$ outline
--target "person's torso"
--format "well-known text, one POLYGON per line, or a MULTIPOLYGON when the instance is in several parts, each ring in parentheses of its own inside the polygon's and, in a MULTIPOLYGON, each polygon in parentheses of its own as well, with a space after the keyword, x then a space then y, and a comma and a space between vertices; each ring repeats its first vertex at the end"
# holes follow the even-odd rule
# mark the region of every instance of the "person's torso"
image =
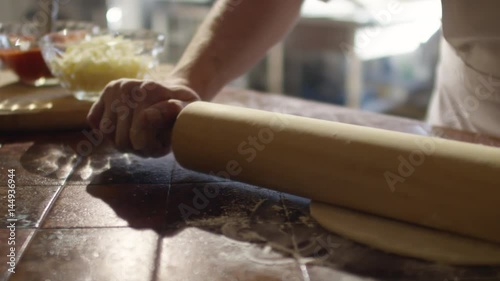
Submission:
POLYGON ((442 28, 444 37, 447 41, 454 49, 459 57, 470 67, 482 73, 495 76, 500 78, 500 1, 496 0, 442 0, 443 13, 442 18, 442 28))

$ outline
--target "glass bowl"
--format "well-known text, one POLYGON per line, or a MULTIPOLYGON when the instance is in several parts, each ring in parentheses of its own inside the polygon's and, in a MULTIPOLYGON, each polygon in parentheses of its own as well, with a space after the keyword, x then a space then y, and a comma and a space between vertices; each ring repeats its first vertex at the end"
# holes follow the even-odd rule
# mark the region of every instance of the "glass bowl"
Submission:
MULTIPOLYGON (((27 22, 25 23, 10 23, 4 24, 0 23, 0 59, 6 68, 10 69, 16 73, 22 83, 33 86, 41 86, 54 85, 58 84, 58 80, 54 77, 43 59, 41 51, 38 42, 43 33, 43 26, 34 22, 27 22)), ((55 25, 55 30, 61 32, 74 31, 98 32, 98 27, 94 24, 86 22, 64 21, 58 21, 55 25)))
POLYGON ((150 71, 159 64, 158 55, 164 50, 165 36, 157 32, 146 30, 137 30, 135 31, 105 31, 93 34, 77 32, 59 32, 46 35, 39 41, 42 51, 43 57, 54 75, 59 79, 62 86, 71 91, 77 99, 93 101, 97 100, 103 88, 111 81, 122 78, 130 78, 143 79, 148 78, 150 71))

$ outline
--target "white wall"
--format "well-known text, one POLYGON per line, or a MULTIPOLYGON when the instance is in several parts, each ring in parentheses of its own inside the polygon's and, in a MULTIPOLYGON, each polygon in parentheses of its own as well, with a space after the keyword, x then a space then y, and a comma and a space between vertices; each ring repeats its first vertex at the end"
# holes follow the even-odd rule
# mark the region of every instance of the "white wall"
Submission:
MULTIPOLYGON (((60 0, 60 18, 66 19, 91 21, 103 27, 106 26, 105 14, 106 10, 106 0, 60 0)), ((43 8, 41 6, 42 0, 0 0, 0 22, 21 22, 26 16, 29 11, 32 15, 43 8)))
POLYGON ((106 0, 108 8, 116 7, 121 9, 122 13, 122 17, 121 20, 116 22, 109 26, 109 28, 114 29, 136 29, 141 28, 143 24, 141 0, 106 0))

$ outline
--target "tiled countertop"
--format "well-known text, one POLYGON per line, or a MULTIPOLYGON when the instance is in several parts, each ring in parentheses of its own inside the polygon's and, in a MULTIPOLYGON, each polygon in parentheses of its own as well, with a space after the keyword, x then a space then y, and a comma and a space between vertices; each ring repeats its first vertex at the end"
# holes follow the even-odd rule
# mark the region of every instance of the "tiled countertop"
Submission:
MULTIPOLYGON (((182 169, 171 155, 156 159, 142 159, 133 155, 116 152, 109 144, 100 145, 89 157, 79 156, 75 151, 79 142, 86 138, 81 131, 63 131, 59 132, 19 133, 0 133, 0 192, 1 196, 0 269, 3 279, 12 281, 45 280, 57 281, 102 280, 228 280, 331 280, 335 281, 374 280, 500 280, 500 267, 456 267, 441 265, 385 253, 347 240, 323 229, 310 216, 306 199, 236 182, 227 181, 182 169), (15 169, 17 186, 16 212, 17 216, 16 249, 19 259, 14 274, 7 274, 7 240, 9 233, 6 219, 7 169, 15 169)), ((500 141, 483 136, 430 127, 421 122, 355 111, 344 108, 268 94, 262 94, 241 90, 225 89, 214 102, 237 105, 424 135, 431 135, 496 146, 500 146, 500 141)))

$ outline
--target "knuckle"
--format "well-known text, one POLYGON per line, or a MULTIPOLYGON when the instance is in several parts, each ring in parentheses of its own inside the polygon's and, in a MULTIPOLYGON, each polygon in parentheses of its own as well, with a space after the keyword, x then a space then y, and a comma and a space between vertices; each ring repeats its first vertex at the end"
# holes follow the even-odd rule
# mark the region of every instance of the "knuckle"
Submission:
POLYGON ((121 83, 121 81, 119 80, 113 80, 111 81, 107 84, 105 88, 108 90, 113 90, 117 88, 118 87, 120 87, 121 83))
POLYGON ((154 90, 159 87, 159 84, 155 82, 150 80, 146 80, 145 82, 144 80, 141 86, 143 88, 147 90, 154 90))
POLYGON ((130 82, 126 79, 122 79, 118 80, 119 82, 120 88, 122 89, 126 87, 129 83, 130 82))
POLYGON ((139 86, 134 87, 131 92, 131 95, 134 100, 138 102, 142 102, 146 98, 148 91, 145 87, 142 87, 141 85, 137 85, 139 86))

